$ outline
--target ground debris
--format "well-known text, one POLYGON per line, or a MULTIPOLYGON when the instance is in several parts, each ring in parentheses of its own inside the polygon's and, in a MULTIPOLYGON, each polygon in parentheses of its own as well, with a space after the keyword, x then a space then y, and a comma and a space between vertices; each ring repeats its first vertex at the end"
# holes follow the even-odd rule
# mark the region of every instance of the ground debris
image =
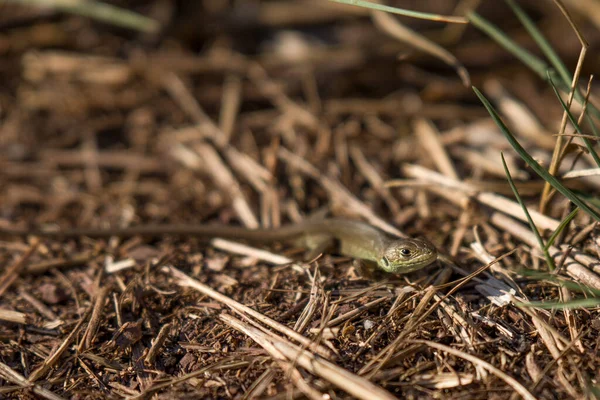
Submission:
MULTIPOLYGON (((144 0, 135 2, 135 11, 165 19, 162 33, 141 34, 73 15, 46 11, 33 12, 9 2, 0 6, 0 228, 48 229, 124 227, 149 223, 212 223, 270 227, 326 215, 364 220, 390 233, 429 238, 444 256, 434 266, 408 275, 371 280, 360 277, 358 264, 329 252, 309 255, 293 244, 275 243, 264 245, 173 236, 91 239, 0 236, 0 398, 267 398, 491 398, 566 399, 599 396, 599 307, 548 310, 539 303, 594 299, 600 289, 598 224, 581 210, 549 249, 558 269, 551 273, 506 179, 501 152, 538 228, 546 240, 573 208, 560 194, 549 195, 545 213, 538 212, 544 182, 521 160, 455 71, 430 56, 424 57, 377 28, 367 11, 338 4, 294 1, 180 2, 144 0)), ((485 92, 521 142, 545 167, 549 165, 563 110, 549 86, 479 31, 407 18, 396 19, 453 54, 456 70, 485 92)), ((580 47, 562 13, 550 4, 522 1, 568 65, 576 63, 580 47)), ((577 137, 557 173, 568 188, 589 193, 600 190, 597 168, 577 137)), ((535 46, 504 2, 482 2, 477 11, 527 48, 535 46)), ((565 1, 589 41, 588 54, 598 53, 597 22, 585 8, 593 0, 565 1)), ((440 1, 411 2, 424 11, 452 14, 457 1, 440 11, 440 1)))

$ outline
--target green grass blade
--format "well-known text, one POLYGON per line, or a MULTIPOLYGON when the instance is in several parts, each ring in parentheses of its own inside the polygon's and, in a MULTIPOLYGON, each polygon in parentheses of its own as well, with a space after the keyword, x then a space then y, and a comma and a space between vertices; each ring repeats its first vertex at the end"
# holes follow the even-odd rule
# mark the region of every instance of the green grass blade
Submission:
MULTIPOLYGON (((574 117, 561 97, 551 77, 549 75, 548 78, 549 82, 553 89, 553 90, 561 105, 567 114, 569 120, 574 127, 577 132, 582 135, 584 134, 581 129, 577 121, 574 117)), ((595 151, 591 142, 588 138, 582 137, 583 141, 598 167, 600 167, 600 158, 595 151)))
MULTIPOLYGON (((504 0, 513 11, 517 17, 534 40, 558 73, 560 77, 561 84, 570 85, 573 78, 571 73, 539 29, 520 6, 513 0, 504 0)), ((600 159, 596 153, 592 150, 589 139, 584 138, 584 143, 592 155, 595 161, 599 165, 600 159)), ((598 133, 587 111, 586 116, 595 135, 598 136, 598 133)), ((556 93, 555 85, 553 81, 552 74, 547 72, 547 76, 556 93)), ((579 102, 583 102, 583 97, 579 90, 575 94, 579 102)))
POLYGON ((543 249, 544 255, 550 269, 554 271, 555 267, 554 261, 549 254, 541 236, 526 206, 518 192, 511 175, 505 160, 503 153, 501 151, 501 157, 506 176, 510 186, 515 196, 517 201, 522 208, 532 231, 535 235, 539 245, 540 249, 543 249))
POLYGON ((553 247, 554 242, 558 236, 568 225, 576 215, 580 209, 577 207, 572 211, 564 218, 548 240, 546 244, 545 250, 548 250, 552 245, 553 247))
POLYGON ((505 1, 534 40, 542 51, 545 56, 553 66, 559 74, 563 83, 569 85, 573 78, 567 67, 565 65, 541 32, 521 7, 513 0, 505 0, 505 1))
MULTIPOLYGON (((557 85, 558 88, 565 93, 570 93, 571 89, 571 84, 570 80, 566 81, 557 73, 555 69, 550 67, 547 63, 515 42, 496 26, 472 10, 471 12, 467 13, 467 17, 472 24, 492 38, 500 45, 535 72, 542 79, 547 80, 548 72, 557 85)), ((600 112, 593 104, 589 104, 588 111, 598 118, 600 118, 600 112)), ((575 98, 581 105, 583 102, 583 97, 579 91, 575 91, 575 98)))
POLYGON ((593 120, 588 113, 587 115, 586 113, 586 120, 587 120, 591 130, 592 130, 592 132, 596 137, 600 137, 600 133, 593 120))
POLYGON ((441 22, 445 22, 466 24, 468 21, 465 17, 451 16, 429 13, 415 11, 398 8, 363 0, 330 0, 328 1, 367 8, 415 18, 441 22))
POLYGON ((588 308, 595 307, 600 305, 600 299, 594 298, 588 299, 577 299, 566 302, 557 302, 553 301, 549 302, 539 301, 531 301, 526 303, 518 302, 514 303, 518 306, 527 307, 534 307, 544 309, 565 309, 588 308))
POLYGON ((528 269, 523 268, 516 271, 521 275, 532 279, 539 280, 543 280, 551 282, 568 289, 574 292, 583 293, 589 296, 600 297, 600 290, 592 288, 586 285, 562 278, 555 274, 528 269))
POLYGON ((549 67, 547 63, 522 47, 515 42, 496 26, 472 10, 466 16, 473 25, 484 32, 531 69, 535 72, 544 80, 549 67))
POLYGON ((581 192, 580 190, 574 190, 574 193, 579 197, 588 203, 592 206, 600 210, 600 198, 592 195, 588 193, 581 192))
POLYGON ((574 193, 563 185, 557 178, 552 175, 530 156, 508 129, 493 107, 482 93, 475 87, 472 88, 489 113, 496 124, 503 133, 511 145, 526 163, 542 178, 553 186, 557 190, 594 219, 600 222, 600 214, 591 208, 574 193))
POLYGON ((114 25, 146 32, 154 32, 158 30, 159 26, 158 21, 128 10, 116 7, 112 5, 94 1, 84 0, 8 0, 14 3, 25 5, 42 6, 60 11, 79 15, 83 16, 114 25))

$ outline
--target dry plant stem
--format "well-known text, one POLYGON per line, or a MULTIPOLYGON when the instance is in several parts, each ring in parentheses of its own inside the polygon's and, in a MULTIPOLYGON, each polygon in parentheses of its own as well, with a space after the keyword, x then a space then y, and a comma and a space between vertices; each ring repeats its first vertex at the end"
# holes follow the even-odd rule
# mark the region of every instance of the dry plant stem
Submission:
MULTIPOLYGON (((144 389, 141 393, 137 394, 133 394, 125 398, 128 400, 134 400, 143 399, 147 398, 151 394, 165 388, 177 385, 178 384, 197 377, 205 376, 206 372, 213 368, 212 364, 211 366, 200 369, 185 375, 170 379, 163 383, 159 383, 148 387, 144 389)), ((196 386, 200 386, 204 384, 205 380, 199 380, 201 381, 196 383, 196 386)))
POLYGON ((54 321, 58 319, 57 315, 48 307, 42 302, 28 292, 24 289, 19 289, 19 296, 30 304, 42 315, 50 321, 54 321))
MULTIPOLYGON (((96 164, 100 167, 104 168, 127 169, 137 168, 142 172, 148 173, 161 171, 164 166, 160 161, 154 158, 133 154, 129 151, 110 150, 112 151, 98 152, 96 155, 96 164)), ((68 167, 76 167, 85 165, 86 161, 86 155, 80 150, 64 150, 49 149, 42 150, 39 156, 42 162, 46 164, 68 167)))
POLYGON ((164 76, 162 83, 164 87, 171 96, 197 125, 198 134, 202 134, 205 136, 199 138, 223 139, 224 137, 219 129, 210 119, 202 109, 192 94, 178 76, 172 72, 164 76))
POLYGON ((87 374, 90 379, 94 381, 97 386, 103 391, 107 391, 107 387, 106 386, 88 365, 82 358, 77 358, 78 363, 87 374))
MULTIPOLYGON (((165 147, 174 147, 171 152, 173 156, 189 167, 203 164, 202 160, 198 160, 196 155, 190 154, 189 146, 195 144, 204 139, 209 139, 214 146, 222 153, 227 161, 235 171, 246 179, 257 191, 262 192, 266 190, 267 182, 271 182, 275 179, 269 170, 257 162, 248 155, 237 150, 222 138, 227 136, 206 116, 200 107, 195 105, 203 119, 195 126, 182 128, 165 134, 168 139, 164 144, 165 147), (178 144, 173 146, 173 140, 178 144)), ((193 118, 193 114, 189 117, 193 118)))
MULTIPOLYGON (((429 313, 423 315, 422 312, 431 299, 432 300, 437 289, 434 287, 429 287, 425 292, 418 305, 411 316, 411 318, 407 323, 405 328, 396 339, 382 350, 368 363, 359 370, 359 375, 366 375, 368 378, 372 378, 382 368, 387 364, 394 354, 400 344, 404 342, 406 338, 416 327, 418 323, 422 321, 423 317, 429 315, 429 313)), ((430 313, 434 310, 430 309, 430 313)))
MULTIPOLYGON (((591 76, 588 82, 588 87, 584 99, 582 106, 582 110, 577 121, 577 126, 581 127, 583 120, 587 113, 587 108, 591 91, 591 85, 593 76, 591 76)), ((567 150, 576 136, 567 134, 563 132, 555 136, 562 136, 567 138, 566 142, 559 153, 559 159, 557 163, 560 165, 567 154, 567 150)), ((555 194, 555 189, 552 189, 550 192, 548 197, 550 198, 555 194)), ((584 142, 590 146, 594 146, 586 140, 588 138, 583 138, 584 142)), ((597 182, 587 180, 590 184, 594 184, 597 182)), ((573 162, 573 166, 575 165, 573 162)))
MULTIPOLYGON (((535 391, 541 383, 543 379, 546 375, 551 369, 554 365, 554 364, 559 362, 571 349, 577 341, 580 341, 580 337, 587 332, 584 331, 573 341, 566 346, 562 351, 560 355, 551 362, 547 364, 543 371, 540 371, 538 375, 534 379, 534 384, 531 386, 530 391, 535 392, 535 391)), ((571 392, 569 393, 574 393, 575 397, 579 396, 578 395, 575 390, 571 385, 569 385, 571 392)), ((563 371, 561 369, 561 379, 565 379, 563 371)))
MULTIPOLYGON (((465 344, 469 351, 476 352, 473 340, 469 334, 469 330, 474 333, 473 336, 478 335, 483 337, 483 340, 489 340, 489 337, 482 331, 478 331, 476 327, 472 324, 469 324, 460 314, 454 305, 444 300, 438 294, 434 294, 434 300, 439 301, 440 306, 437 310, 439 314, 442 318, 445 318, 444 312, 451 320, 447 325, 454 328, 456 339, 457 341, 461 341, 465 344), (455 324, 453 326, 451 322, 455 324)), ((486 370, 479 365, 475 365, 478 379, 484 379, 488 376, 486 370)))
POLYGON ((349 296, 333 301, 332 304, 342 304, 358 300, 362 297, 369 294, 381 289, 385 289, 389 284, 385 281, 369 286, 363 289, 358 290, 349 296))
POLYGON ((146 390, 152 386, 153 379, 150 373, 147 369, 144 363, 144 353, 146 349, 139 341, 132 346, 132 356, 133 360, 132 364, 132 368, 135 373, 138 382, 142 392, 146 391, 146 390))
POLYGON ((294 260, 284 257, 265 250, 259 249, 246 245, 223 239, 216 238, 211 240, 211 245, 216 248, 225 251, 236 254, 252 257, 258 260, 277 265, 290 264, 294 262, 294 260))
POLYGON ((309 385, 302 376, 296 367, 293 360, 289 360, 273 346, 273 341, 283 339, 281 338, 244 323, 244 322, 230 315, 224 314, 220 314, 219 319, 228 325, 242 332, 250 337, 270 354, 278 363, 285 373, 289 376, 296 387, 309 398, 314 400, 323 399, 323 394, 309 385))
MULTIPOLYGON (((541 148, 548 149, 554 148, 555 142, 530 110, 510 95, 503 87, 498 80, 492 79, 485 82, 484 86, 486 94, 489 94, 492 100, 497 104, 499 109, 503 116, 506 116, 511 128, 520 136, 528 139, 532 141, 541 148)), ((502 177, 505 177, 504 170, 502 167, 502 177)))
POLYGON ((424 340, 410 340, 408 343, 423 344, 435 349, 449 353, 457 357, 459 357, 471 362, 476 365, 480 365, 481 366, 505 382, 515 390, 520 395, 527 400, 537 400, 523 385, 521 385, 518 381, 487 362, 474 356, 452 348, 448 346, 433 342, 424 340))
POLYGON ((456 57, 446 50, 425 37, 408 28, 402 24, 394 17, 388 13, 380 11, 372 11, 371 15, 375 25, 383 31, 395 38, 419 50, 438 58, 455 69, 466 88, 471 86, 469 74, 465 67, 460 63, 456 57))
POLYGON ((562 370, 562 362, 560 361, 560 357, 561 351, 558 347, 559 343, 553 336, 551 332, 545 328, 545 324, 542 324, 540 318, 532 318, 532 322, 546 347, 554 359, 557 360, 562 370))
POLYGON ((385 187, 383 179, 376 170, 368 161, 358 145, 350 145, 349 152, 353 161, 357 168, 361 173, 369 182, 373 188, 381 197, 389 208, 392 215, 398 215, 401 211, 401 207, 392 194, 389 188, 385 187))
POLYGON ((260 398, 274 379, 276 375, 276 372, 273 368, 269 367, 257 378, 243 395, 240 400, 247 400, 256 398, 260 398))
POLYGON ((35 240, 29 248, 18 260, 8 267, 0 277, 0 299, 4 293, 12 284, 19 276, 21 270, 25 269, 25 264, 29 258, 33 255, 37 248, 39 244, 39 240, 35 240))
POLYGON ((298 318, 294 326, 294 331, 301 333, 303 333, 310 322, 316 311, 318 304, 320 299, 321 301, 322 288, 319 284, 320 275, 318 269, 317 269, 311 279, 311 291, 309 295, 309 300, 306 305, 302 312, 298 318))
POLYGON ((45 399, 52 400, 64 400, 64 397, 59 396, 37 384, 33 384, 23 376, 9 367, 9 366, 1 362, 0 363, 0 377, 7 381, 15 384, 23 388, 27 388, 40 397, 45 399))
POLYGON ((555 339, 552 335, 552 331, 545 329, 545 324, 542 324, 540 318, 532 318, 532 322, 537 329, 539 334, 555 362, 558 364, 558 369, 557 373, 558 377, 566 391, 574 397, 578 397, 577 392, 569 382, 565 374, 565 370, 564 366, 563 357, 566 353, 563 349, 562 353, 558 348, 559 341, 555 341, 555 339))
POLYGON ((152 345, 146 356, 144 361, 148 365, 152 366, 157 356, 161 350, 165 341, 166 341, 168 335, 171 328, 171 324, 164 324, 161 328, 157 336, 153 341, 152 345))
POLYGON ((575 246, 579 244, 583 241, 595 230, 598 225, 598 222, 594 221, 594 222, 590 223, 574 236, 570 242, 571 246, 575 246))
POLYGON ((441 141, 441 138, 439 133, 430 121, 422 119, 417 119, 412 126, 422 147, 426 150, 425 152, 430 158, 440 172, 447 177, 455 181, 459 181, 459 177, 453 164, 448 154, 441 141))
POLYGON ((111 382, 110 381, 109 386, 115 389, 116 389, 116 394, 124 399, 129 399, 133 396, 139 396, 139 392, 116 382, 111 382))
MULTIPOLYGON (((468 26, 469 25, 463 24, 448 24, 444 29, 441 36, 446 44, 453 44, 458 42, 463 35, 468 26)), ((452 14, 455 15, 466 15, 470 11, 474 10, 478 7, 482 0, 460 0, 455 7, 452 14)))
POLYGON ((84 173, 86 185, 89 192, 94 194, 99 193, 102 188, 102 180, 100 170, 97 162, 98 148, 96 139, 94 133, 89 131, 84 132, 84 137, 81 148, 81 152, 85 158, 84 173))
MULTIPOLYGON (((600 140, 600 137, 599 137, 595 135, 588 134, 570 133, 565 133, 561 134, 557 134, 553 135, 555 137, 562 136, 570 138, 583 138, 597 141, 600 140)), ((583 119, 582 115, 585 115, 580 113, 580 117, 578 119, 578 124, 580 124, 583 119)), ((589 171, 597 171, 597 168, 593 168, 589 171)), ((589 90, 586 94, 586 97, 589 93, 589 90)), ((562 176, 564 177, 566 174, 562 176)))
MULTIPOLYGON (((563 312, 565 319, 569 328, 569 332, 572 340, 576 348, 582 353, 585 351, 582 343, 580 339, 577 339, 580 337, 580 333, 578 332, 577 321, 574 314, 577 311, 568 309, 564 309, 563 312)), ((561 294, 561 303, 567 303, 571 301, 572 297, 569 289, 564 286, 560 288, 561 294)))
MULTIPOLYGON (((321 317, 319 327, 315 329, 311 329, 311 333, 315 335, 314 338, 315 341, 319 341, 326 339, 326 333, 330 335, 333 333, 333 336, 328 337, 337 337, 333 329, 327 328, 327 325, 332 319, 338 309, 338 305, 331 304, 330 297, 329 295, 324 295, 324 299, 321 310, 321 315, 324 317, 321 317)), ((338 354, 336 348, 332 349, 338 354)), ((328 340, 324 342, 329 344, 328 340)))
MULTIPOLYGON (((578 88, 577 88, 581 71, 589 45, 583 37, 567 11, 560 1, 554 0, 554 1, 570 23, 575 31, 582 46, 571 84, 570 93, 566 105, 570 109, 573 99, 578 88)), ((558 171, 562 157, 564 138, 564 133, 568 119, 568 115, 565 109, 563 113, 563 117, 554 149, 551 162, 548 171, 551 175, 555 175, 558 171)), ((545 213, 547 205, 550 199, 550 195, 552 187, 550 183, 546 182, 540 201, 540 212, 545 213)))
POLYGON ((381 297, 354 309, 334 319, 329 321, 326 325, 328 327, 333 327, 354 318, 373 307, 389 299, 386 297, 381 297))
POLYGON ((301 125, 315 130, 324 129, 329 129, 321 125, 317 117, 304 107, 295 102, 282 90, 281 86, 274 82, 262 66, 255 62, 249 62, 248 69, 248 77, 267 98, 285 115, 290 118, 295 122, 301 125))
MULTIPOLYGON (((123 321, 121 309, 121 303, 117 295, 118 294, 113 292, 112 294, 113 306, 115 313, 117 325, 119 328, 123 326, 123 321)), ((122 291, 124 291, 123 288, 122 291)))
MULTIPOLYGON (((553 327, 546 322, 537 313, 547 312, 546 310, 542 310, 536 309, 532 307, 520 307, 520 310, 532 318, 532 321, 537 319, 537 325, 544 327, 545 331, 550 332, 551 336, 552 336, 556 343, 560 343, 560 347, 563 349, 569 345, 569 341, 559 332, 553 327)), ((511 302, 517 304, 523 301, 512 296, 511 295, 511 302)))
POLYGON ((35 382, 46 374, 50 368, 52 368, 58 361, 63 352, 66 351, 78 334, 84 322, 86 321, 92 310, 91 308, 88 308, 66 338, 63 341, 59 347, 45 360, 44 360, 43 364, 33 371, 28 378, 28 382, 35 382))
MULTIPOLYGON (((206 170, 212 174, 214 181, 223 191, 228 193, 233 202, 233 206, 244 225, 249 228, 258 228, 258 221, 241 190, 239 184, 232 174, 223 162, 214 148, 207 144, 197 141, 194 146, 194 149, 202 159, 202 164, 211 166, 206 170)), ((228 137, 209 118, 180 79, 175 74, 169 74, 164 80, 165 87, 174 98, 198 125, 198 131, 205 131, 208 138, 210 138, 218 148, 225 148, 228 137)))
POLYGON ((301 335, 297 332, 287 327, 242 304, 237 302, 226 296, 195 280, 171 266, 168 270, 173 276, 179 280, 178 285, 185 287, 190 287, 222 303, 227 305, 240 313, 248 315, 293 339, 315 352, 324 357, 329 358, 333 356, 330 350, 320 345, 301 335))
POLYGON ((338 182, 321 174, 319 170, 300 157, 283 148, 279 149, 279 157, 293 168, 314 179, 326 190, 333 204, 341 206, 347 210, 362 216, 370 223, 374 226, 390 234, 402 237, 406 237, 406 235, 376 215, 369 207, 359 200, 338 182))
POLYGON ((95 301, 90 321, 81 341, 78 351, 83 352, 91 347, 92 344, 101 322, 104 306, 105 301, 109 291, 109 287, 103 287, 97 289, 95 301))
POLYGON ((224 143, 228 143, 234 129, 236 118, 238 114, 241 100, 242 84, 241 78, 235 74, 230 74, 225 80, 221 105, 221 110, 219 120, 219 126, 222 133, 222 140, 224 143))
MULTIPOLYGON (((596 176, 600 175, 600 168, 592 168, 590 169, 586 169, 570 171, 564 174, 561 178, 564 179, 571 179, 583 177, 596 176)), ((597 140, 600 139, 598 138, 594 136, 597 140)))
MULTIPOLYGON (((534 248, 540 247, 534 234, 524 226, 515 224, 514 220, 502 214, 495 212, 490 219, 493 224, 505 230, 534 248)), ((565 263, 565 269, 570 276, 595 289, 600 290, 600 277, 591 271, 571 257, 567 257, 565 263)), ((552 246, 549 250, 549 254, 554 258, 562 256, 562 250, 552 246)))
POLYGON ((452 244, 450 248, 450 254, 452 257, 456 257, 458 253, 464 238, 466 234, 471 223, 470 223, 473 216, 473 208, 471 204, 467 203, 462 211, 458 221, 458 228, 454 234, 452 238, 452 244))
POLYGON ((27 314, 15 311, 9 310, 0 309, 0 321, 4 321, 13 323, 22 324, 27 324, 31 322, 31 318, 27 314))
POLYGON ((591 256, 577 251, 571 251, 570 246, 568 245, 560 245, 560 251, 565 253, 569 253, 570 258, 571 258, 587 267, 591 269, 596 273, 600 275, 600 262, 598 261, 598 257, 591 256))
MULTIPOLYGON (((451 189, 458 190, 468 196, 473 196, 474 199, 501 212, 508 214, 523 221, 527 221, 521 206, 516 202, 504 197, 491 192, 482 192, 472 185, 464 182, 450 180, 449 178, 421 166, 408 164, 404 166, 403 171, 409 177, 443 186, 451 189)), ((559 226, 560 222, 553 219, 533 210, 529 210, 530 215, 538 228, 545 229, 554 230, 559 226)))
POLYGON ((438 289, 434 286, 428 288, 420 302, 420 306, 414 311, 411 319, 407 324, 405 328, 399 336, 390 344, 378 353, 375 357, 359 370, 359 374, 363 375, 367 374, 372 377, 377 373, 379 369, 383 367, 400 344, 404 342, 406 338, 424 319, 436 310, 439 305, 455 292, 475 277, 506 257, 514 252, 514 250, 495 259, 491 262, 464 278, 445 295, 438 300, 425 312, 421 314, 420 309, 424 309, 431 299, 433 299, 438 289), (379 365, 375 366, 376 362, 379 365))
POLYGON ((311 67, 307 67, 307 69, 303 74, 302 83, 303 91, 307 99, 308 106, 307 107, 310 112, 314 115, 319 115, 322 111, 322 100, 319 94, 319 86, 314 71, 311 67))
POLYGON ((213 147, 204 143, 199 143, 194 146, 194 149, 206 164, 205 165, 210 166, 207 170, 213 177, 214 182, 219 186, 221 190, 228 193, 232 201, 232 206, 245 226, 249 228, 258 228, 258 221, 243 193, 242 192, 239 184, 213 147))
POLYGON ((231 316, 224 314, 219 317, 224 322, 249 336, 273 355, 277 354, 281 354, 285 360, 293 361, 295 365, 298 365, 359 399, 396 399, 390 393, 368 381, 334 364, 281 339, 274 335, 270 335, 250 326, 231 316))

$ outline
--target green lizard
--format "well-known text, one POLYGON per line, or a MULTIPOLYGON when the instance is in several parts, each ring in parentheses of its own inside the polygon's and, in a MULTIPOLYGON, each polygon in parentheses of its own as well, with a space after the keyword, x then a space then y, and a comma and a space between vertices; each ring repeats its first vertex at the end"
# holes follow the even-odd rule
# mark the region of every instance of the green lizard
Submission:
POLYGON ((38 230, 0 229, 0 235, 30 235, 59 238, 87 236, 93 238, 144 236, 153 236, 172 235, 206 237, 218 237, 264 243, 277 242, 292 242, 300 246, 315 249, 324 248, 326 244, 338 244, 339 254, 363 260, 370 271, 377 269, 390 273, 399 274, 411 272, 427 266, 437 260, 437 252, 433 244, 424 239, 391 237, 367 223, 341 219, 324 219, 320 220, 310 220, 273 229, 248 229, 241 227, 218 225, 189 225, 185 224, 143 225, 125 228, 107 229, 74 229, 62 231, 38 230))

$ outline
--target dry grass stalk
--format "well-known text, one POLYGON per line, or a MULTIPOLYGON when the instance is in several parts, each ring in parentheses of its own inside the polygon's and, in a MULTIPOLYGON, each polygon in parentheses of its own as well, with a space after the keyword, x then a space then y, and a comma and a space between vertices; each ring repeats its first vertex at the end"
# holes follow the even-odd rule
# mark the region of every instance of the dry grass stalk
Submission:
POLYGON ((94 340, 97 332, 101 323, 105 301, 110 288, 104 287, 97 289, 95 295, 95 300, 90 321, 85 331, 82 339, 79 346, 79 351, 82 352, 91 347, 94 340))
POLYGON ((471 82, 469 74, 467 70, 460 62, 457 58, 448 51, 402 24, 390 14, 380 11, 372 11, 371 15, 376 26, 396 39, 408 44, 426 53, 433 55, 454 68, 461 79, 466 88, 471 86, 471 82))
POLYGON ((89 315, 92 309, 88 309, 75 326, 62 342, 60 346, 36 369, 31 373, 27 380, 30 382, 34 382, 38 380, 44 376, 48 372, 50 368, 54 367, 59 360, 61 356, 68 348, 75 339, 84 323, 89 315))
MULTIPOLYGON (((492 215, 490 219, 492 223, 504 229, 528 244, 537 249, 539 245, 533 233, 523 226, 515 224, 513 219, 497 212, 492 215)), ((567 273, 575 279, 592 288, 600 290, 600 276, 591 271, 571 257, 566 257, 564 263, 567 273)), ((563 256, 564 252, 554 246, 549 249, 552 257, 557 259, 563 256)), ((593 260, 584 258, 583 260, 589 261, 589 266, 593 265, 593 260)))
POLYGON ((296 346, 273 335, 269 335, 242 322, 230 316, 222 315, 221 319, 231 325, 241 330, 262 346, 272 351, 275 350, 287 360, 291 361, 312 373, 321 377, 359 399, 394 399, 394 396, 365 379, 351 373, 326 360, 320 358, 296 346))
POLYGON ((469 361, 484 368, 503 380, 509 385, 520 395, 525 399, 530 400, 535 400, 536 398, 522 385, 514 378, 506 374, 502 371, 490 364, 472 355, 435 342, 419 340, 412 340, 411 343, 424 344, 428 346, 451 354, 469 361))
MULTIPOLYGON (((499 211, 506 213, 525 222, 526 218, 521 207, 518 203, 507 198, 490 192, 480 192, 478 188, 468 183, 456 181, 452 181, 441 175, 425 168, 415 165, 407 165, 404 170, 409 176, 447 187, 447 188, 461 191, 466 195, 471 195, 478 201, 499 211)), ((559 222, 534 210, 528 209, 531 216, 535 223, 539 228, 553 230, 558 227, 559 222)))
POLYGON ((246 334, 264 348, 278 362, 280 366, 290 377, 294 385, 304 394, 309 398, 316 400, 322 398, 323 394, 308 384, 295 366, 295 361, 288 358, 274 346, 274 342, 278 340, 282 340, 282 338, 267 333, 255 328, 232 316, 225 314, 221 314, 220 320, 234 328, 239 330, 246 334))
POLYGON ((18 260, 8 267, 0 277, 0 299, 4 293, 15 281, 19 276, 22 270, 26 268, 26 264, 28 260, 34 253, 39 245, 39 241, 36 240, 22 256, 18 260))
POLYGON ((302 158, 282 148, 279 153, 280 158, 293 167, 305 174, 318 181, 328 193, 334 206, 338 206, 348 211, 362 216, 373 225, 385 231, 398 236, 406 236, 400 231, 384 221, 363 203, 360 201, 338 182, 321 174, 318 170, 307 162, 302 158))
POLYGON ((286 335, 322 356, 330 359, 332 355, 330 350, 318 344, 313 342, 289 328, 259 313, 248 307, 241 304, 222 294, 217 292, 205 285, 191 278, 174 268, 169 268, 170 273, 179 280, 178 284, 183 287, 190 287, 203 293, 217 300, 241 313, 246 314, 272 328, 286 335))
POLYGON ((223 239, 211 239, 211 243, 215 248, 235 254, 244 255, 259 260, 276 265, 291 264, 295 260, 275 254, 271 252, 223 239))
POLYGON ((15 384, 23 388, 29 389, 34 393, 42 398, 50 400, 64 400, 64 398, 55 394, 52 391, 48 390, 37 384, 32 384, 30 380, 27 379, 23 376, 9 367, 5 364, 0 362, 0 376, 7 381, 15 384))

